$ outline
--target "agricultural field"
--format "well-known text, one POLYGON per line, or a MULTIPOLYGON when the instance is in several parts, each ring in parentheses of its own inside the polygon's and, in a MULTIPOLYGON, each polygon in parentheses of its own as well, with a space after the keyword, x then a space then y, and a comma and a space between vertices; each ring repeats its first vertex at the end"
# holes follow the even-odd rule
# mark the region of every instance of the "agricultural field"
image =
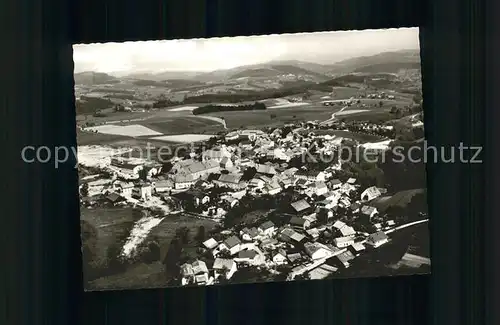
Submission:
POLYGON ((137 124, 125 125, 124 126, 120 125, 106 124, 108 125, 103 125, 99 126, 86 128, 85 130, 98 132, 99 133, 109 134, 114 135, 118 135, 130 137, 155 136, 159 136, 163 134, 152 130, 142 125, 137 124))
POLYGON ((180 135, 168 135, 151 138, 154 140, 163 141, 174 143, 194 143, 202 141, 205 141, 211 138, 214 135, 200 134, 184 134, 180 135))
POLYGON ((321 121, 329 119, 333 113, 340 109, 321 105, 314 106, 308 106, 288 108, 280 108, 258 111, 242 111, 222 112, 210 114, 212 116, 225 118, 228 129, 241 128, 253 128, 272 127, 282 125, 286 123, 295 122, 314 120, 319 120, 321 121))
POLYGON ((193 116, 183 116, 185 117, 169 118, 165 118, 147 121, 141 124, 145 126, 165 135, 187 134, 194 133, 204 134, 205 133, 212 134, 223 130, 223 126, 218 122, 213 120, 195 117, 193 116))

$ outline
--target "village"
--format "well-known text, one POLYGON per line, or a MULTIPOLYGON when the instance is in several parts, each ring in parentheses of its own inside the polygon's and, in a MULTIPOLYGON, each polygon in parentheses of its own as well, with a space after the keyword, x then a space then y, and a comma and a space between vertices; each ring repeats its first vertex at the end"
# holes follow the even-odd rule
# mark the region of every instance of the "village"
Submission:
MULTIPOLYGON (((171 280, 178 285, 205 285, 243 281, 246 273, 259 274, 259 281, 274 280, 325 279, 349 267, 356 259, 391 242, 390 234, 401 229, 429 221, 425 213, 417 210, 417 218, 401 218, 387 208, 392 202, 408 200, 408 194, 391 193, 385 188, 362 181, 353 173, 346 173, 339 149, 348 143, 351 148, 369 150, 376 155, 385 153, 396 136, 394 127, 367 122, 348 124, 336 121, 325 124, 316 120, 265 130, 237 130, 218 135, 186 152, 164 159, 146 159, 127 156, 125 151, 117 154, 81 178, 80 193, 82 206, 98 209, 100 205, 131 206, 142 209, 150 215, 149 226, 143 226, 141 235, 131 235, 121 254, 122 259, 139 254, 150 230, 174 213, 185 213, 195 218, 211 219, 219 224, 215 231, 208 233, 195 252, 186 260, 178 261, 171 280), (384 137, 383 141, 368 144, 344 137, 329 134, 323 130, 341 130, 384 137)), ((394 267, 417 267, 430 265, 430 258, 414 254, 409 250, 394 267)), ((419 188, 410 193, 421 193, 419 188)), ((415 126, 420 127, 417 119, 415 126)))

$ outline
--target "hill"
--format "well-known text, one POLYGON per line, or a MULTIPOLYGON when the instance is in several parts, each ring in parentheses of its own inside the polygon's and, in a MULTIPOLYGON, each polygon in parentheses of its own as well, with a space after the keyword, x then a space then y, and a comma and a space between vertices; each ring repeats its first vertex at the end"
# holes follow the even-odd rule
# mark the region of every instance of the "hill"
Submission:
POLYGON ((83 72, 74 74, 74 76, 75 84, 88 85, 96 85, 101 84, 118 83, 119 79, 105 73, 92 72, 88 71, 90 72, 83 72))
POLYGON ((400 50, 402 51, 385 52, 370 56, 357 57, 338 62, 329 66, 328 71, 331 73, 374 72, 395 72, 400 69, 420 69, 420 50, 400 50))

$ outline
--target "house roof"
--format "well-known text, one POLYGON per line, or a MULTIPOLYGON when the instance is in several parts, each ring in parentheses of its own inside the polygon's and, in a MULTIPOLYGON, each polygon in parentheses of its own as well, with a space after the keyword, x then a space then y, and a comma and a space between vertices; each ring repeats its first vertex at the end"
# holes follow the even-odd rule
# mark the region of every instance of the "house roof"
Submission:
POLYGON ((376 212, 376 208, 369 206, 363 206, 361 209, 361 213, 368 215, 370 215, 375 212, 376 212))
POLYGON ((332 185, 337 185, 343 183, 338 179, 333 179, 328 182, 332 185))
POLYGON ((349 178, 347 181, 347 183, 352 184, 353 184, 357 181, 356 180, 355 178, 349 178))
POLYGON ((258 255, 254 250, 250 250, 246 249, 248 250, 243 250, 238 253, 238 258, 253 259, 258 255))
POLYGON ((275 226, 273 222, 269 221, 267 221, 263 223, 258 227, 262 230, 266 230, 271 228, 275 226))
POLYGON ((383 241, 384 240, 388 239, 388 236, 382 231, 378 231, 380 232, 373 233, 369 235, 369 239, 373 242, 383 241))
POLYGON ((208 277, 208 273, 205 273, 197 275, 195 277, 195 282, 198 283, 204 283, 208 282, 209 278, 208 277))
POLYGON ((273 166, 266 165, 260 164, 259 164, 255 166, 257 173, 266 174, 276 174, 276 171, 273 166))
POLYGON ((297 242, 302 242, 306 237, 303 235, 297 232, 295 232, 289 237, 293 240, 297 242))
POLYGON ((234 235, 228 238, 224 241, 224 244, 230 249, 236 246, 241 243, 240 239, 234 235))
POLYGON ((209 239, 204 242, 203 241, 203 245, 209 249, 212 249, 216 247, 218 243, 217 242, 215 239, 211 238, 209 239))
POLYGON ((365 249, 365 246, 361 243, 354 243, 351 245, 354 250, 356 251, 360 251, 365 249))
POLYGON ((299 253, 291 253, 293 254, 288 254, 286 257, 292 262, 293 262, 301 258, 303 256, 299 253))
POLYGON ((350 226, 345 225, 344 227, 340 228, 340 232, 341 232, 343 236, 351 236, 355 234, 356 234, 356 232, 354 228, 350 226))
POLYGON ((306 220, 302 218, 296 217, 295 216, 290 219, 290 223, 294 225, 304 226, 304 225, 306 222, 306 220))
POLYGON ((304 200, 301 200, 291 203, 291 206, 296 210, 294 211, 300 212, 305 210, 309 208, 310 208, 310 206, 308 202, 304 200))
POLYGON ((258 236, 258 232, 257 228, 254 227, 250 228, 245 227, 242 231, 243 233, 247 234, 251 237, 253 238, 254 237, 258 236))
POLYGON ((353 238, 350 236, 344 236, 342 237, 338 237, 333 240, 337 243, 337 244, 342 243, 353 241, 353 238))
POLYGON ((172 180, 168 179, 166 180, 160 180, 155 182, 155 187, 170 187, 174 185, 172 180))
POLYGON ((181 265, 181 274, 186 277, 186 276, 190 276, 194 275, 194 272, 191 264, 186 264, 188 263, 181 265))
POLYGON ((336 254, 336 258, 342 263, 345 264, 354 259, 356 257, 349 251, 347 250, 337 255, 336 254))
POLYGON ((346 225, 345 223, 339 220, 337 220, 333 225, 334 228, 340 229, 346 225))
POLYGON ((114 193, 111 193, 107 195, 107 199, 108 199, 113 202, 119 201, 118 200, 122 197, 116 193, 112 192, 114 193))
POLYGON ((207 273, 208 273, 208 269, 205 262, 200 260, 197 260, 191 264, 194 274, 207 273))
POLYGON ((361 198, 362 198, 366 195, 368 195, 370 199, 371 198, 372 198, 380 196, 381 194, 378 188, 374 186, 368 188, 361 194, 361 198))
POLYGON ((220 182, 237 184, 239 183, 242 177, 242 175, 238 174, 222 174, 218 177, 218 181, 220 182))
POLYGON ((232 268, 235 263, 234 260, 230 259, 228 259, 216 258, 213 265, 213 269, 220 270, 226 268, 229 270, 232 268))

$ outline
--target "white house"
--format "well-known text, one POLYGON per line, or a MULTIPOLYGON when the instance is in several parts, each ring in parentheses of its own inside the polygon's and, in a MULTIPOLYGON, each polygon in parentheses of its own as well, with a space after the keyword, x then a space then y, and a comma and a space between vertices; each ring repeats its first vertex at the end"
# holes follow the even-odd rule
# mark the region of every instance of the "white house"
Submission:
POLYGON ((380 231, 369 235, 368 239, 366 241, 367 244, 371 245, 376 248, 388 242, 389 240, 388 236, 382 231, 380 231))
POLYGON ((149 184, 142 184, 135 186, 132 190, 132 197, 138 199, 147 200, 151 198, 152 194, 152 186, 149 184))
POLYGON ((173 189, 174 188, 174 184, 172 180, 159 180, 154 183, 154 189, 156 193, 160 193, 167 192, 173 189))
POLYGON ((116 187, 118 192, 123 196, 128 198, 132 197, 132 192, 134 188, 135 185, 132 183, 127 183, 118 181, 114 186, 116 187))
POLYGON ((231 255, 235 255, 236 254, 240 251, 241 247, 240 246, 241 242, 239 238, 235 236, 231 236, 222 242, 219 246, 220 251, 224 251, 225 250, 229 251, 231 255))
POLYGON ((229 169, 233 167, 234 165, 230 158, 228 157, 224 157, 220 162, 220 167, 224 169, 229 169))
POLYGON ((368 206, 364 206, 361 208, 361 212, 362 214, 370 219, 378 213, 378 210, 374 207, 368 206))
POLYGON ((279 252, 274 253, 272 259, 274 264, 275 263, 277 265, 282 265, 287 263, 287 259, 286 252, 282 250, 278 251, 279 252))
POLYGON ((181 279, 181 285, 186 285, 192 283, 194 279, 194 274, 193 269, 191 264, 186 263, 186 264, 181 265, 180 269, 181 279))
POLYGON ((217 247, 218 246, 218 242, 213 238, 211 238, 203 242, 203 246, 211 250, 217 247))
POLYGON ((361 200, 366 202, 369 201, 370 201, 380 196, 381 194, 380 190, 377 187, 373 186, 368 188, 361 193, 361 200))
POLYGON ((213 265, 214 277, 217 280, 220 276, 224 276, 226 279, 230 279, 234 274, 237 270, 237 266, 235 261, 231 259, 228 259, 216 258, 213 265))
POLYGON ((326 246, 319 243, 311 243, 309 242, 304 244, 304 248, 307 254, 314 260, 326 258, 332 255, 332 251, 326 246))
POLYGON ((240 231, 240 235, 244 241, 254 241, 259 236, 259 232, 257 228, 254 227, 250 228, 245 227, 240 231))
POLYGON ((339 237, 334 239, 334 244, 339 248, 344 248, 350 246, 354 244, 354 238, 351 236, 346 236, 342 237, 339 237))
POLYGON ((362 251, 366 249, 366 247, 361 243, 354 243, 351 245, 351 249, 353 253, 357 255, 361 253, 362 251))
POLYGON ((342 182, 341 181, 337 179, 332 179, 334 180, 329 181, 329 184, 332 190, 338 189, 342 186, 342 182))
POLYGON ((356 234, 356 230, 353 227, 346 225, 342 227, 339 230, 343 237, 345 237, 352 236, 356 234))
POLYGON ((241 250, 236 258, 234 258, 234 261, 240 263, 244 263, 252 265, 259 265, 264 263, 265 261, 265 257, 259 254, 254 250, 244 249, 246 250, 241 250))
POLYGON ((270 221, 267 221, 263 223, 257 228, 262 235, 271 237, 272 236, 273 236, 276 230, 274 223, 270 221))

